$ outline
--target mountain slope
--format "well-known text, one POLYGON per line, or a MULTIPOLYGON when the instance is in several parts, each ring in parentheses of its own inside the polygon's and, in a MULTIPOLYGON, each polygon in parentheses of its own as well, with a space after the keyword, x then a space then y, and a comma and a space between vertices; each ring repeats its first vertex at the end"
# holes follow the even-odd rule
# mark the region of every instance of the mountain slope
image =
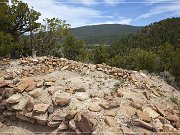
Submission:
POLYGON ((150 49, 155 48, 167 42, 175 46, 176 47, 180 47, 180 26, 179 28, 180 22, 180 18, 178 17, 176 18, 169 18, 158 22, 152 23, 152 24, 145 27, 136 33, 134 34, 129 35, 125 38, 119 40, 119 45, 122 44, 126 47, 133 48, 137 48, 150 49))
POLYGON ((138 26, 123 25, 119 24, 101 24, 103 25, 98 25, 86 26, 75 28, 72 29, 72 34, 79 38, 84 40, 89 44, 104 43, 109 44, 114 41, 117 40, 122 37, 129 34, 136 32, 144 27, 138 26))

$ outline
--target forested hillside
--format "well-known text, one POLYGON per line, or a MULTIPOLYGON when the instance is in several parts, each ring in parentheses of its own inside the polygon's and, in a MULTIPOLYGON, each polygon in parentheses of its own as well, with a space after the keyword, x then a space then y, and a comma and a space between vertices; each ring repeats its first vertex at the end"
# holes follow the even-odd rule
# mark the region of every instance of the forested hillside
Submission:
POLYGON ((99 44, 97 43, 104 44, 113 44, 111 43, 129 34, 134 33, 143 28, 144 27, 138 26, 125 25, 119 24, 103 24, 99 25, 85 26, 76 28, 72 28, 72 34, 79 38, 83 40, 88 44, 99 44))
MULTIPOLYGON (((106 58, 105 62, 110 64, 110 65, 129 69, 138 70, 146 70, 150 72, 159 73, 167 80, 172 84, 172 83, 176 82, 179 87, 180 85, 180 66, 179 68, 180 62, 180 28, 179 26, 180 22, 180 18, 169 18, 171 19, 166 19, 159 22, 156 22, 146 27, 134 34, 129 35, 126 37, 118 41, 113 43, 113 45, 108 48, 103 48, 107 50, 104 57, 106 58)), ((102 46, 98 48, 102 50, 102 46)))

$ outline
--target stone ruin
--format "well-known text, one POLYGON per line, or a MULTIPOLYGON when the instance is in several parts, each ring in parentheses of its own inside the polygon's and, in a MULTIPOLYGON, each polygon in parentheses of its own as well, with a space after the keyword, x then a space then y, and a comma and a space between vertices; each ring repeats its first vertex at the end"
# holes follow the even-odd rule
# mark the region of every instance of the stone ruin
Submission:
POLYGON ((61 58, 39 57, 36 60, 29 57, 16 60, 9 60, 5 59, 0 61, 0 112, 2 117, 15 118, 32 123, 36 123, 46 125, 50 128, 55 128, 59 131, 67 132, 71 132, 75 134, 124 134, 149 133, 159 133, 180 134, 180 105, 177 104, 171 101, 172 97, 180 98, 180 95, 178 91, 158 77, 146 73, 120 69, 121 68, 111 67, 105 64, 88 64, 61 58))

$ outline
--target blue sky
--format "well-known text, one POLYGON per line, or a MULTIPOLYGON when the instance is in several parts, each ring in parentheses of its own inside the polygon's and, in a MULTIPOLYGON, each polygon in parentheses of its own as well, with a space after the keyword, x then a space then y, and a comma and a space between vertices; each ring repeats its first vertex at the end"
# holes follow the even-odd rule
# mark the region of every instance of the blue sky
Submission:
POLYGON ((42 22, 43 18, 48 18, 57 17, 59 18, 67 21, 67 23, 71 24, 71 27, 76 27, 88 25, 101 24, 127 24, 137 26, 144 26, 156 21, 172 17, 180 17, 180 0, 38 0, 40 1, 34 0, 23 0, 21 1, 26 2, 36 10, 42 13, 42 15, 39 20, 39 22, 42 22))

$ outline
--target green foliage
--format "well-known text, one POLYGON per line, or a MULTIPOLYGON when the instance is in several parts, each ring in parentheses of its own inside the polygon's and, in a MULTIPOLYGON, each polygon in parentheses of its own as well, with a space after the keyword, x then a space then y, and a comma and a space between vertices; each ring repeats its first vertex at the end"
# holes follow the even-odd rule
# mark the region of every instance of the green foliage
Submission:
POLYGON ((122 56, 121 55, 117 55, 111 59, 113 60, 110 61, 110 65, 131 69, 138 70, 143 70, 143 69, 147 70, 151 72, 156 71, 156 70, 158 66, 158 59, 157 55, 152 52, 150 52, 140 49, 133 49, 129 51, 129 54, 128 52, 122 56))
POLYGON ((0 32, 0 57, 6 57, 7 56, 8 58, 11 52, 11 50, 13 46, 12 39, 13 39, 11 35, 9 34, 3 33, 5 32, 0 32))
POLYGON ((87 58, 87 53, 84 42, 81 40, 77 39, 73 36, 72 35, 68 35, 65 40, 63 46, 64 57, 65 57, 72 60, 77 60, 86 61, 88 57, 87 58))
POLYGON ((69 29, 70 25, 68 24, 67 24, 65 20, 62 20, 58 18, 54 18, 50 19, 46 18, 45 20, 44 18, 44 25, 41 25, 38 33, 35 35, 34 39, 34 43, 38 49, 38 54, 41 55, 54 55, 55 52, 57 56, 58 55, 56 49, 62 49, 62 42, 64 38, 68 35, 70 28, 69 29))
POLYGON ((109 54, 108 51, 107 47, 103 46, 104 45, 100 45, 96 47, 94 51, 94 63, 95 63, 99 64, 104 62, 107 63, 108 63, 109 54))
POLYGON ((21 35, 32 30, 34 30, 38 28, 40 24, 35 21, 38 20, 40 15, 41 15, 40 13, 28 7, 27 3, 23 3, 22 1, 16 0, 12 0, 14 1, 10 4, 6 3, 2 3, 0 10, 0 30, 10 34, 16 39, 18 39, 20 35, 21 35))

